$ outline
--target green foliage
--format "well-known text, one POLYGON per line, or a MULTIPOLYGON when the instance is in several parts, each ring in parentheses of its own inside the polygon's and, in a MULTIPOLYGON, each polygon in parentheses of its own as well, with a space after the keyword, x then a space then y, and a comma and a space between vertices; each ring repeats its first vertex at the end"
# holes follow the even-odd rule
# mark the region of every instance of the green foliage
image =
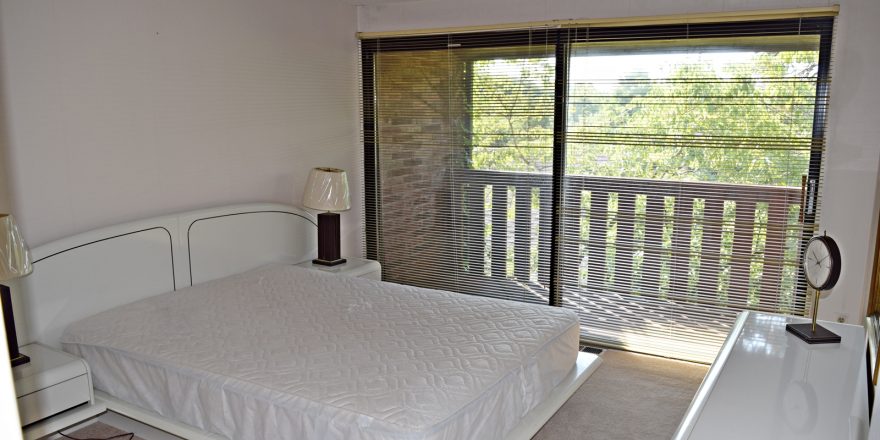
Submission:
MULTIPOLYGON (((798 187, 809 166, 815 108, 818 56, 815 50, 697 55, 671 53, 668 65, 641 66, 631 60, 596 75, 573 65, 567 96, 566 174, 592 176, 798 187)), ((770 219, 768 202, 758 202, 750 212, 728 199, 708 213, 706 193, 666 194, 654 210, 652 249, 648 249, 648 195, 637 193, 624 214, 632 216, 630 236, 618 243, 618 224, 627 219, 621 215, 620 194, 612 186, 595 190, 584 188, 569 209, 577 210, 573 233, 577 235, 577 286, 591 285, 695 302, 713 297, 717 304, 759 308, 775 302, 762 299, 776 297, 778 312, 790 313, 796 310, 798 248, 803 231, 796 200, 783 215, 770 219), (715 237, 707 245, 704 231, 711 222, 715 237), (734 246, 734 235, 745 234, 749 239, 734 246), (593 203, 608 203, 602 212, 593 212, 593 203), (779 238, 769 241, 770 222, 777 232, 779 238), (619 262, 632 258, 624 266, 628 273, 620 273, 619 262), (599 263, 603 269, 601 275, 589 273, 599 263), (781 272, 765 280, 767 271, 781 272), (596 245, 605 252, 590 251, 596 245)), ((471 62, 470 124, 462 127, 472 169, 548 174, 552 172, 554 58, 508 58, 471 62)), ((526 187, 511 182, 507 196, 506 274, 513 277, 515 212, 512 193, 526 187)), ((531 234, 529 241, 529 280, 537 281, 537 188, 532 188, 531 234)), ((484 230, 486 275, 491 262, 491 229, 484 230)), ((593 67, 616 62, 604 51, 593 67)), ((485 209, 491 209, 490 194, 485 209)))
POLYGON ((552 171, 553 123, 553 83, 555 58, 522 58, 479 61, 474 62, 472 84, 472 167, 478 169, 548 173, 552 171))
MULTIPOLYGON (((735 57, 726 62, 680 62, 664 76, 635 71, 611 83, 607 81, 572 80, 568 93, 567 174, 788 186, 798 186, 809 164, 816 83, 817 51, 785 51, 781 52, 757 52, 748 57, 735 57)), ((551 57, 474 61, 471 112, 472 166, 477 169, 549 173, 552 166, 554 61, 551 57)))

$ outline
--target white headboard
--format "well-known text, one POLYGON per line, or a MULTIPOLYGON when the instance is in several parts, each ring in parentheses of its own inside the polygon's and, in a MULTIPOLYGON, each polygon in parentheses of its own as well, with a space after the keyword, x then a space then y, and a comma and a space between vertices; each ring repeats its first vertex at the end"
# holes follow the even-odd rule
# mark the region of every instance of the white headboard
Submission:
POLYGON ((251 269, 270 262, 279 261, 300 262, 316 256, 317 236, 314 217, 304 210, 283 204, 258 203, 213 208, 148 219, 102 228, 59 240, 33 249, 34 270, 31 275, 11 283, 17 331, 20 345, 36 341, 52 346, 58 346, 58 338, 69 324, 96 313, 144 298, 251 269))

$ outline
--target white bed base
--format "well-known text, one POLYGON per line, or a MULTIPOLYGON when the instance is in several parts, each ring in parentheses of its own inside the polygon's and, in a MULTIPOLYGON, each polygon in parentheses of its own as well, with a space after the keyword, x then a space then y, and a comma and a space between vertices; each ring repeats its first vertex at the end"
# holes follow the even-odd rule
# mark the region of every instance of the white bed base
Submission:
MULTIPOLYGON (((108 309, 187 286, 242 272, 271 262, 286 261, 294 263, 315 258, 317 246, 316 222, 313 215, 301 209, 282 204, 256 203, 212 208, 159 217, 102 228, 56 241, 33 249, 34 271, 31 275, 12 283, 14 310, 20 343, 40 342, 58 348, 60 335, 69 324, 108 309)), ((579 353, 576 365, 545 401, 532 410, 509 435, 509 439, 530 439, 600 365, 601 359, 593 354, 579 353)), ((175 435, 194 440, 222 438, 116 399, 101 392, 96 392, 96 399, 113 411, 175 435)))
MULTIPOLYGON (((532 438, 541 428, 601 364, 601 358, 594 354, 581 352, 573 369, 542 403, 530 411, 508 435, 505 440, 527 440, 532 438)), ((206 432, 176 421, 165 418, 151 411, 130 404, 96 390, 95 395, 98 402, 104 404, 109 410, 179 437, 192 440, 225 440, 225 438, 211 433, 206 432)))
MULTIPOLYGON (((598 368, 602 361, 600 357, 594 354, 580 352, 576 364, 572 370, 541 404, 532 409, 508 435, 505 440, 530 440, 541 428, 590 376, 598 368)), ((97 390, 95 394, 97 402, 105 405, 109 410, 182 438, 193 440, 225 440, 225 438, 161 416, 151 411, 130 404, 97 390)))

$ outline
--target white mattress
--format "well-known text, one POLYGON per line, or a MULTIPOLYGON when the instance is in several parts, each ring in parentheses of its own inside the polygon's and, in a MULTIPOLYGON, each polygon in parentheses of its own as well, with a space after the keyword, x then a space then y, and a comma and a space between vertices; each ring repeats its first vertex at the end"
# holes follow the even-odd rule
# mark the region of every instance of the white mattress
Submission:
POLYGON ((61 340, 65 350, 85 358, 91 368, 96 388, 118 398, 201 429, 235 439, 501 439, 569 373, 576 360, 579 335, 577 316, 570 310, 483 298, 330 274, 286 265, 273 265, 147 299, 104 312, 69 326, 61 340))

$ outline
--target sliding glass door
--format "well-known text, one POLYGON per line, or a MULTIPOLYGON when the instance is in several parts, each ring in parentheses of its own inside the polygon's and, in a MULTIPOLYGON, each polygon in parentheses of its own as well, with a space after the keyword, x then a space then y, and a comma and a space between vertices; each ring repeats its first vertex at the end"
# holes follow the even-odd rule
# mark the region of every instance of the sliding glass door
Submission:
POLYGON ((382 262, 384 279, 394 282, 535 303, 547 303, 549 237, 550 176, 553 151, 554 74, 556 65, 549 31, 496 38, 472 38, 460 43, 428 39, 378 43, 364 54, 374 76, 365 116, 373 121, 365 143, 372 145, 366 171, 374 183, 367 190, 368 255, 382 262))
POLYGON ((787 313, 802 312, 804 287, 798 276, 799 244, 812 225, 802 220, 803 186, 810 177, 821 36, 813 35, 644 40, 631 41, 618 34, 614 40, 576 43, 571 48, 562 248, 562 294, 566 306, 578 310, 583 318, 584 336, 608 344, 676 357, 711 360, 737 313, 745 309, 787 313))
POLYGON ((367 255, 382 262, 386 281, 572 308, 581 318, 583 338, 589 342, 684 359, 710 362, 739 310, 755 310, 804 315, 806 287, 799 269, 800 247, 813 230, 818 214, 833 19, 815 18, 715 24, 531 30, 366 40, 362 42, 367 255))

